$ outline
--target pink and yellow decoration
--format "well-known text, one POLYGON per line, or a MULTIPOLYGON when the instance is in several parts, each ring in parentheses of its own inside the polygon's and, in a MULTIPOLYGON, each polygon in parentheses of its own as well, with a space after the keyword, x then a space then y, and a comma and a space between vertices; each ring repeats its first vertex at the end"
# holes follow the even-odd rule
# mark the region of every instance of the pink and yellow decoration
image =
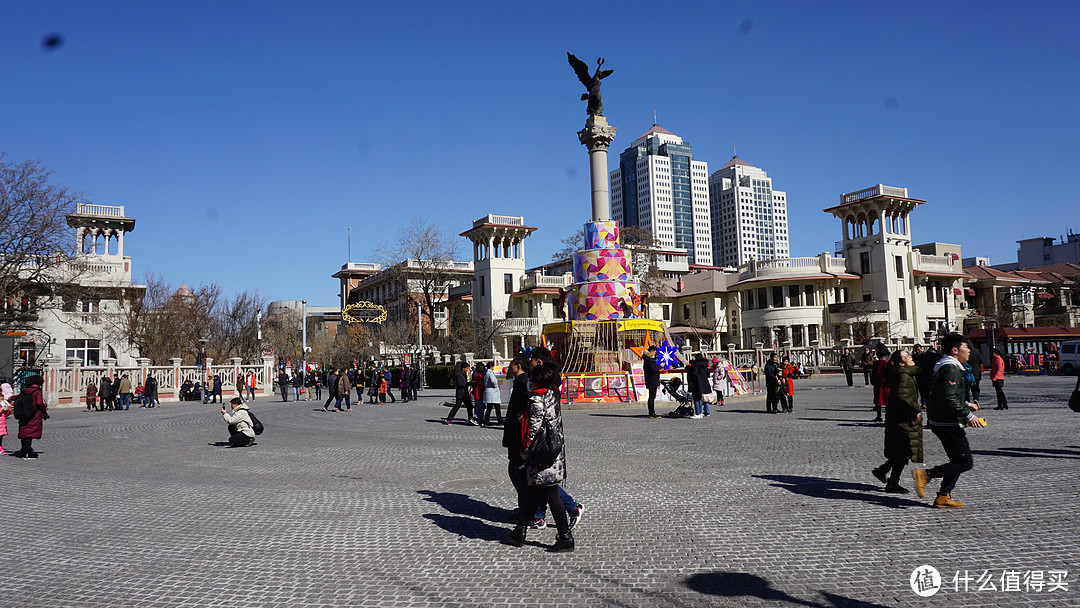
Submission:
POLYGON ((629 300, 629 286, 636 286, 636 284, 619 281, 595 281, 572 285, 568 300, 568 305, 574 319, 581 320, 605 320, 626 318, 626 304, 629 300))
POLYGON ((610 249, 619 247, 619 230, 617 221, 595 221, 589 222, 584 225, 584 249, 610 249))
POLYGON ((574 280, 579 283, 599 280, 622 281, 631 280, 631 271, 632 263, 627 251, 622 249, 591 249, 580 251, 574 254, 574 280))

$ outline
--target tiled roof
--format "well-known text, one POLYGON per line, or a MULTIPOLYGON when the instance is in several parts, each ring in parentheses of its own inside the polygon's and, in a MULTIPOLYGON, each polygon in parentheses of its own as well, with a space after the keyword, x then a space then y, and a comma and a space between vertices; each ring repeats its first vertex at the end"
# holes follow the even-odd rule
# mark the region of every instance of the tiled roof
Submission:
POLYGON ((735 156, 727 163, 720 169, 725 169, 736 165, 752 167, 753 166, 736 156, 735 156))
POLYGON ((644 133, 641 137, 646 137, 653 134, 662 134, 674 136, 678 137, 673 133, 663 128, 658 126, 655 122, 650 129, 644 133))

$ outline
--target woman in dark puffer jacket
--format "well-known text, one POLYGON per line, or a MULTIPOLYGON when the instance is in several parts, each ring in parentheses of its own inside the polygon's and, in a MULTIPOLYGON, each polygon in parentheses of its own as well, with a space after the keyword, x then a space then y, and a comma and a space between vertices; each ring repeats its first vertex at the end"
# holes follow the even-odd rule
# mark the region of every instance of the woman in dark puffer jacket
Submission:
POLYGON ((916 377, 920 372, 907 351, 899 350, 893 353, 885 372, 885 379, 888 389, 888 400, 885 416, 884 454, 888 461, 872 471, 873 475, 885 484, 885 491, 892 493, 908 493, 907 489, 899 485, 898 481, 908 461, 919 463, 923 462, 922 437, 922 414, 916 377))

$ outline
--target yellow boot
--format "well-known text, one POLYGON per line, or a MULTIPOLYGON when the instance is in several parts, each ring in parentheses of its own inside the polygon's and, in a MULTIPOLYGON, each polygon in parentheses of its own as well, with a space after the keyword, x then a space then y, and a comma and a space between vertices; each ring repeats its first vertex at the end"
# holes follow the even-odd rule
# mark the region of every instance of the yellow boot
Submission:
POLYGON ((934 503, 933 503, 936 508, 962 508, 964 504, 951 498, 951 494, 945 494, 943 495, 939 494, 935 499, 934 503))
POLYGON ((930 479, 925 469, 912 469, 911 473, 914 481, 916 492, 920 498, 924 497, 925 487, 930 479))

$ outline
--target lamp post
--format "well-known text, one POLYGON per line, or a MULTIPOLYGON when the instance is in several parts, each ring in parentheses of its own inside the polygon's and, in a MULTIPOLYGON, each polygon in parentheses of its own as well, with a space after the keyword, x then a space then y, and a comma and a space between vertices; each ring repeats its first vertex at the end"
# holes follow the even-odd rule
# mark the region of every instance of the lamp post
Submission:
MULTIPOLYGON (((307 336, 306 325, 306 300, 302 300, 302 346, 301 369, 300 375, 302 383, 306 384, 306 376, 307 372, 306 365, 307 348, 306 341, 307 336)), ((311 399, 309 395, 307 399, 311 399)))
POLYGON ((198 339, 200 346, 200 354, 198 367, 203 373, 201 374, 204 388, 206 383, 207 377, 205 365, 205 347, 209 339, 204 337, 198 339))

